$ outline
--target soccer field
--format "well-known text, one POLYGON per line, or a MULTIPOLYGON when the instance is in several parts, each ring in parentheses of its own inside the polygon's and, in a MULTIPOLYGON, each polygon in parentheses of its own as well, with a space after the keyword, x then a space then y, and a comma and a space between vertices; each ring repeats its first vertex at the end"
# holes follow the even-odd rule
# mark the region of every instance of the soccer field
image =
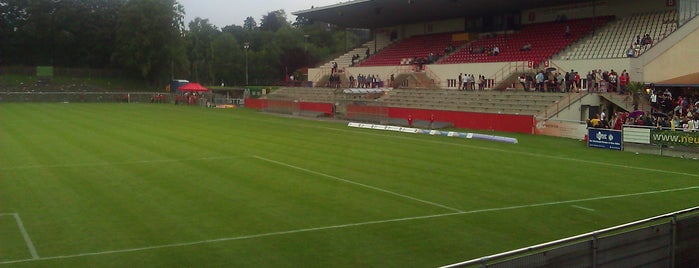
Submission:
POLYGON ((245 109, 208 109, 184 106, 136 104, 0 104, 0 266, 37 267, 137 267, 148 266, 175 267, 435 267, 588 232, 699 205, 699 161, 585 148, 583 141, 515 134, 499 134, 519 138, 519 144, 348 128, 345 123, 317 121, 269 115, 245 109))

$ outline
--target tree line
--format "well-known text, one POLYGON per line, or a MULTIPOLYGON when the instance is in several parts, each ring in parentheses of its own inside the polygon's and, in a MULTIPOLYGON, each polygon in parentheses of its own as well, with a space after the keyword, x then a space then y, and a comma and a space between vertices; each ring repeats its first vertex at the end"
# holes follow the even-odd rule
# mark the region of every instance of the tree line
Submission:
POLYGON ((185 79, 211 85, 242 85, 246 83, 245 73, 247 57, 248 84, 268 84, 277 82, 301 68, 312 66, 359 44, 361 37, 368 37, 365 31, 348 31, 326 24, 313 22, 300 17, 293 22, 289 21, 284 10, 273 11, 263 15, 259 25, 251 15, 240 25, 229 25, 220 29, 204 18, 196 18, 185 26, 183 6, 175 0, 0 0, 0 65, 11 66, 47 66, 123 70, 153 85, 164 85, 171 79, 185 79))

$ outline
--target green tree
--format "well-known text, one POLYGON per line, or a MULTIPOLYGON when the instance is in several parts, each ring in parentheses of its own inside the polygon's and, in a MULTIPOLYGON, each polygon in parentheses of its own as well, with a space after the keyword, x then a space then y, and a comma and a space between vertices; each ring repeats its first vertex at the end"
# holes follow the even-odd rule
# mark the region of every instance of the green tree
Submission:
POLYGON ((290 24, 287 20, 286 14, 284 10, 276 10, 269 13, 263 16, 260 25, 260 29, 264 31, 270 31, 275 32, 281 28, 290 24))
POLYGON ((252 31, 257 29, 257 23, 253 17, 249 16, 245 19, 243 26, 243 29, 247 31, 252 31))
POLYGON ((216 26, 212 25, 208 19, 195 18, 192 22, 189 23, 189 29, 187 33, 187 37, 189 45, 189 58, 191 65, 192 80, 200 82, 205 82, 215 84, 216 78, 213 68, 214 51, 213 42, 220 33, 216 26))
POLYGON ((152 84, 157 84, 168 78, 172 73, 174 62, 182 60, 178 57, 186 57, 186 55, 177 54, 179 47, 183 45, 183 22, 184 12, 183 7, 174 0, 130 0, 121 9, 119 13, 119 22, 116 33, 116 45, 113 60, 122 66, 137 73, 148 82, 152 84))
POLYGON ((215 81, 229 85, 244 84, 244 62, 241 61, 244 57, 241 44, 236 39, 233 34, 224 32, 216 37, 212 44, 215 55, 213 59, 213 70, 215 71, 215 75, 220 81, 215 81))

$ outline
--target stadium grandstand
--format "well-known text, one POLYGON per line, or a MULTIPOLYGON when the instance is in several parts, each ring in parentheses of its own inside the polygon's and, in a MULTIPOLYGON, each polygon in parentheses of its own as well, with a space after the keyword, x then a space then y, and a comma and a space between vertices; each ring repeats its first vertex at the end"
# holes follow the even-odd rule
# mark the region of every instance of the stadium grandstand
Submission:
MULTIPOLYGON (((599 1, 580 0, 526 1, 445 0, 435 1, 411 0, 354 0, 293 12, 298 16, 339 26, 348 29, 370 29, 372 38, 342 55, 308 71, 308 84, 320 90, 330 91, 320 102, 333 106, 317 113, 350 119, 357 106, 379 107, 370 111, 382 111, 380 115, 371 117, 404 118, 409 115, 425 120, 437 113, 456 127, 563 136, 579 139, 586 127, 585 122, 597 116, 639 111, 649 114, 660 111, 650 99, 653 92, 669 90, 696 102, 699 85, 699 67, 684 59, 698 57, 699 53, 694 47, 699 38, 698 5, 693 1, 642 0, 630 5, 628 1, 615 0, 599 1), (555 124, 572 131, 550 133, 546 127, 555 124), (526 116, 528 124, 510 124, 512 120, 522 121, 520 117, 502 118, 510 116, 526 116), (481 125, 475 121, 500 122, 481 125), (480 120, 463 121, 463 116, 480 120)), ((301 101, 310 97, 297 88, 298 97, 294 97, 294 88, 280 91, 279 100, 301 101)), ((276 100, 273 92, 261 99, 276 100)))
MULTIPOLYGON (((699 67, 688 59, 699 57, 699 51, 695 47, 699 39, 699 6, 695 0, 641 0, 632 2, 619 0, 535 0, 531 1, 443 0, 355 0, 298 11, 294 15, 343 27, 371 29, 373 39, 318 67, 308 69, 308 79, 314 90, 300 88, 279 90, 249 104, 254 108, 293 113, 309 112, 355 120, 387 122, 397 124, 406 119, 410 126, 414 120, 442 121, 453 127, 581 138, 594 120, 622 121, 620 125, 635 124, 639 120, 627 118, 624 114, 654 115, 676 117, 694 113, 696 123, 699 100, 699 67), (662 98, 670 104, 661 108, 654 98, 662 98), (674 103, 673 94, 689 105, 674 103)), ((581 259, 589 259, 587 254, 597 250, 589 248, 590 241, 581 242, 581 259)), ((531 258, 543 262, 557 258, 552 250, 531 258), (545 253, 553 253, 548 260, 545 253)), ((465 264, 488 268, 488 257, 452 266, 465 264)), ((540 267, 535 265, 523 265, 527 261, 507 267, 540 267)), ((627 259, 621 249, 616 256, 627 259)), ((598 232, 590 235, 596 242, 598 232)), ((530 252, 528 248, 514 253, 530 252)), ((508 259, 513 254, 503 253, 508 259)))

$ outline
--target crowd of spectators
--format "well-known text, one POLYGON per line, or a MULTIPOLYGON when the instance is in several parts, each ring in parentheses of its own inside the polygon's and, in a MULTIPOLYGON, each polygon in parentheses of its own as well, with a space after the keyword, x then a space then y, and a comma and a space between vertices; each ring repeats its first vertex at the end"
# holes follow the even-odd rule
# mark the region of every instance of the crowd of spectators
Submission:
MULTIPOLYGON (((358 74, 356 78, 352 75, 350 75, 349 80, 349 88, 378 88, 382 86, 382 81, 379 75, 366 75, 358 74)), ((392 74, 388 81, 390 85, 394 79, 394 77, 392 74)))
POLYGON ((562 73, 554 68, 550 68, 546 70, 539 70, 534 75, 527 73, 523 73, 518 77, 518 81, 524 91, 553 92, 578 92, 582 89, 586 89, 590 92, 615 92, 621 94, 627 94, 630 77, 627 71, 624 69, 620 75, 615 70, 603 71, 601 69, 589 71, 586 76, 582 77, 577 71, 571 70, 568 72, 562 73))
POLYGON ((642 112, 638 111, 630 112, 618 112, 608 120, 604 112, 595 116, 587 121, 588 127, 605 128, 620 130, 623 125, 629 125, 646 126, 661 129, 666 129, 691 132, 699 132, 699 95, 673 97, 672 93, 667 89, 658 95, 655 90, 651 90, 650 95, 652 108, 652 112, 642 112))
POLYGON ((465 74, 461 73, 457 78, 458 82, 457 86, 459 90, 485 90, 486 85, 487 81, 486 77, 483 75, 478 75, 477 80, 473 74, 465 74))
POLYGON ((642 49, 647 49, 652 46, 654 41, 650 35, 651 34, 645 33, 642 38, 640 35, 637 35, 635 39, 632 43, 628 51, 627 52, 627 56, 630 57, 636 57, 640 55, 642 49))

